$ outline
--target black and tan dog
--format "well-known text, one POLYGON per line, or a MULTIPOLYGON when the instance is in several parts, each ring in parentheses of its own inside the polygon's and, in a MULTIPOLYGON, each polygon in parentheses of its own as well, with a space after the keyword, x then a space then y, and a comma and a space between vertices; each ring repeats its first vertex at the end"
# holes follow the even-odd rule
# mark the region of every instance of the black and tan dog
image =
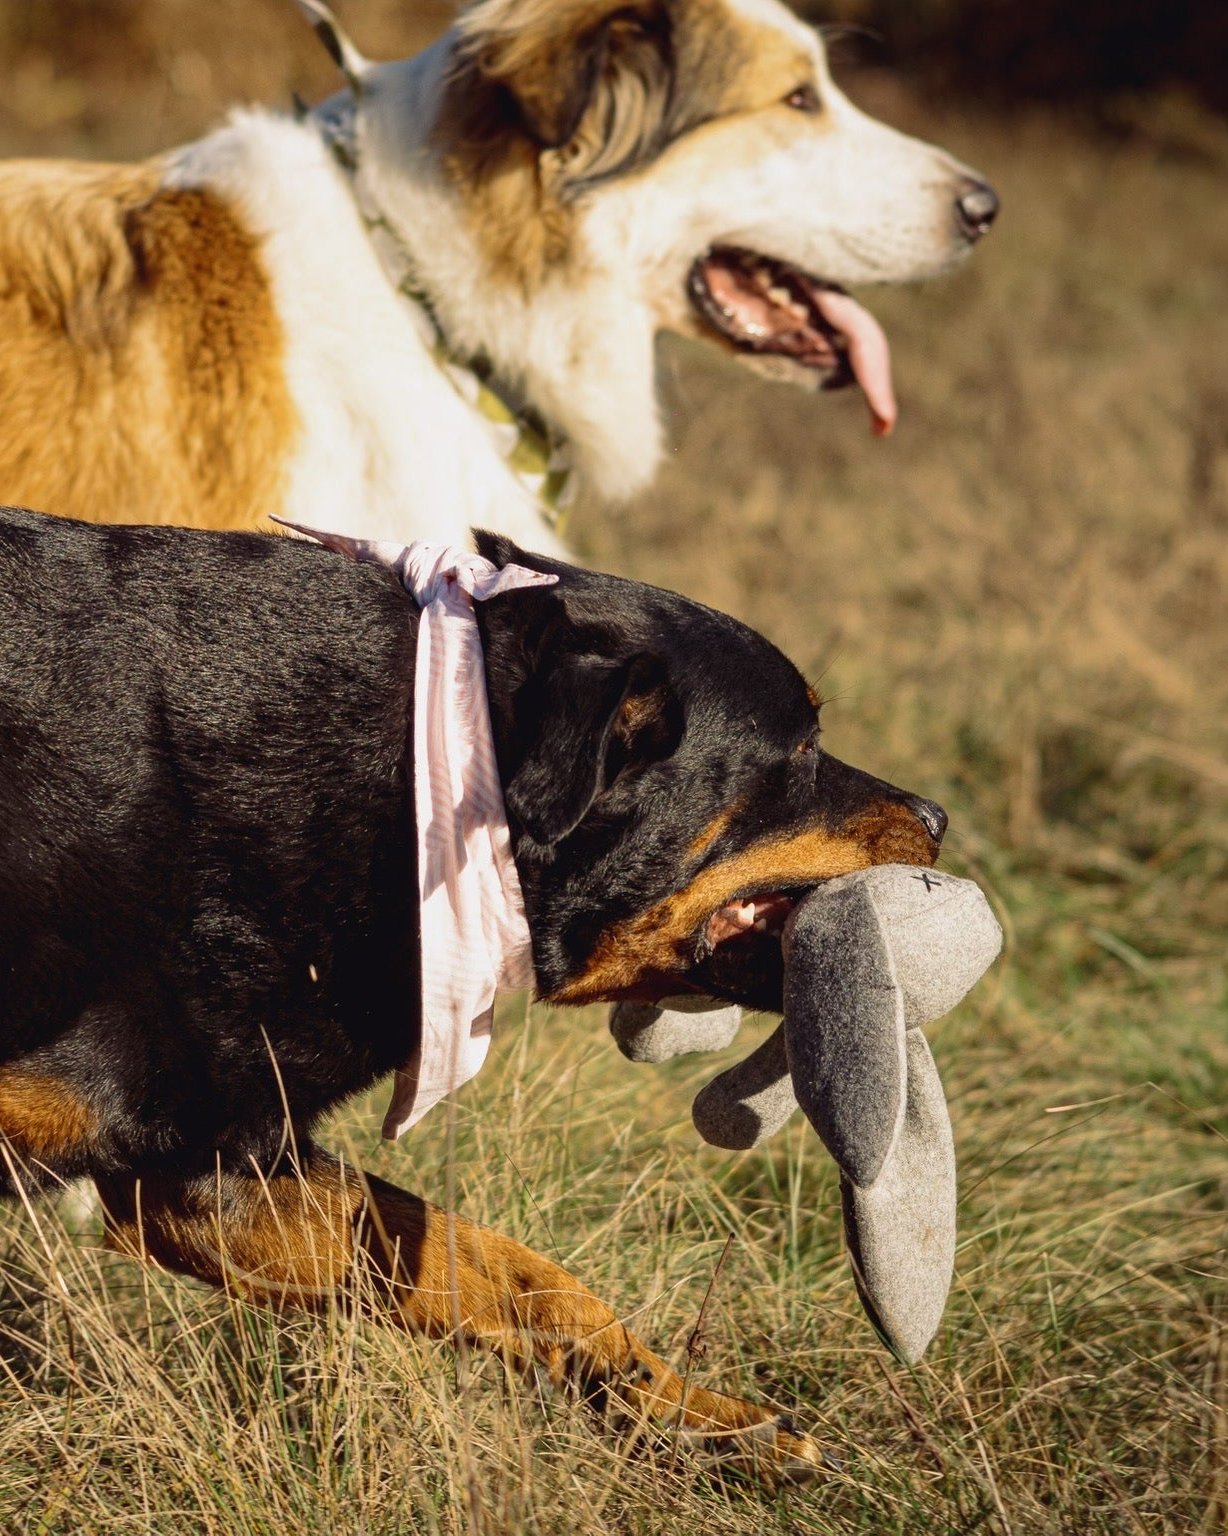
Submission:
MULTIPOLYGON (((409 732, 417 611, 393 577, 304 543, 265 536, 91 526, 10 509, 0 514, 0 1182, 9 1193, 88 1175, 98 1183, 114 1244, 183 1272, 311 1306, 370 1259, 393 1319, 438 1337, 459 1332, 624 1408, 799 1470, 818 1461, 814 1441, 761 1407, 684 1384, 573 1277, 515 1242, 341 1165, 312 1143, 323 1113, 404 1061, 412 1044, 418 979, 409 732)), ((674 594, 536 558, 486 536, 483 553, 559 572, 558 585, 512 593, 479 606, 497 751, 543 997, 565 1004, 702 991, 778 1011, 781 1000, 780 920, 798 894, 825 878, 878 862, 933 863, 946 821, 940 809, 836 761, 819 746, 817 701, 791 663, 751 629, 674 594)))

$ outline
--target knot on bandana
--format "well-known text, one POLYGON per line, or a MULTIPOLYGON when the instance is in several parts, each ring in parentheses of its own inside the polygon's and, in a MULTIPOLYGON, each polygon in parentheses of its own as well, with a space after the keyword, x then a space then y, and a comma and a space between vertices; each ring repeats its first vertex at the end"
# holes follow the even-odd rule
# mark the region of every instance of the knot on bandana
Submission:
POLYGON ((512 851, 490 720, 482 646, 474 604, 516 589, 554 584, 558 577, 511 564, 501 569, 482 557, 448 545, 416 542, 408 546, 351 538, 285 523, 330 548, 393 570, 421 609, 415 668, 413 716, 414 799, 419 889, 421 1021, 419 1047, 397 1074, 383 1127, 384 1138, 396 1139, 450 1092, 477 1074, 487 1056, 495 994, 531 986, 533 978, 531 940, 512 851))

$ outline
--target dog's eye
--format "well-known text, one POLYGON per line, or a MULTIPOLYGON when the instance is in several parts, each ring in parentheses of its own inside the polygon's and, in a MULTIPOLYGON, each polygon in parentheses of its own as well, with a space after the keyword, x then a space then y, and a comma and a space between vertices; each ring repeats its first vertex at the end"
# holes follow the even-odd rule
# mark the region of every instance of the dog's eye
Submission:
POLYGON ((816 90, 811 84, 803 84, 788 94, 784 100, 784 104, 795 110, 810 113, 817 113, 820 109, 820 101, 816 90))

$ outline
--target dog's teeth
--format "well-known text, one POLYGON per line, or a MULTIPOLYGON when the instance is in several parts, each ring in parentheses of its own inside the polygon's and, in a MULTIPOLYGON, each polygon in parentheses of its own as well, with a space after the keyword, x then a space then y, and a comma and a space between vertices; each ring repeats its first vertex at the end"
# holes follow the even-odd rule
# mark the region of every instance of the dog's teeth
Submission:
POLYGON ((772 285, 767 288, 767 294, 774 302, 787 308, 792 308, 792 297, 787 289, 778 285, 772 285))
POLYGON ((764 933, 768 931, 768 921, 766 917, 760 917, 753 922, 753 927, 756 932, 764 933))

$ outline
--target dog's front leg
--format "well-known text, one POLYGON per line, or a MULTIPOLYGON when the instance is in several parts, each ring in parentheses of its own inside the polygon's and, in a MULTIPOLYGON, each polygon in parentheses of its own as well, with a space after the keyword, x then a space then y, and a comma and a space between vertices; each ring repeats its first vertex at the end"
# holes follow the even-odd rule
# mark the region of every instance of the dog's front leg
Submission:
POLYGON ((300 1170, 267 1177, 230 1172, 186 1182, 157 1178, 99 1180, 111 1245, 260 1300, 317 1307, 350 1283, 360 1253, 369 1259, 384 1305, 401 1324, 434 1337, 454 1337, 495 1348, 519 1368, 543 1367, 556 1385, 573 1387, 597 1406, 614 1406, 640 1426, 676 1428, 692 1443, 779 1476, 806 1477, 823 1464, 817 1444, 782 1417, 741 1399, 691 1386, 625 1328, 613 1311, 558 1265, 503 1236, 311 1150, 300 1170))

